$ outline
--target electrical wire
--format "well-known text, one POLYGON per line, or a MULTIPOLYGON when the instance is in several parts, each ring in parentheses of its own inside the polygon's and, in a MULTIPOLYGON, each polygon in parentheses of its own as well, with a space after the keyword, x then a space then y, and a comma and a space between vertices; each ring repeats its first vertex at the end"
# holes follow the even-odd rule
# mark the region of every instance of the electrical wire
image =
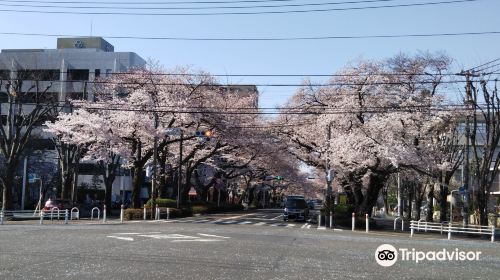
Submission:
MULTIPOLYGON (((465 36, 496 35, 500 34, 500 31, 481 31, 477 32, 460 32, 419 34, 395 34, 391 35, 389 34, 349 36, 322 36, 300 37, 249 37, 245 38, 241 37, 240 38, 206 37, 188 37, 140 36, 112 36, 102 35, 101 37, 108 39, 120 39, 143 40, 155 40, 178 41, 265 41, 301 41, 324 40, 337 40, 360 39, 374 39, 409 38, 444 37, 465 36)), ((62 34, 27 33, 17 32, 0 32, 1 35, 30 36, 53 37, 85 37, 85 36, 62 34)))
POLYGON ((390 8, 411 7, 449 4, 453 4, 473 2, 482 1, 480 0, 450 0, 448 1, 443 1, 419 3, 370 6, 356 7, 334 8, 299 10, 273 11, 260 11, 238 12, 221 12, 199 13, 149 13, 127 12, 106 12, 84 11, 53 11, 31 10, 0 9, 0 12, 26 13, 49 14, 59 14, 82 15, 117 15, 140 16, 212 16, 235 15, 254 15, 277 14, 299 14, 308 13, 327 12, 342 11, 365 10, 381 9, 390 8))
MULTIPOLYGON (((109 1, 46 1, 24 0, 0 0, 0 2, 19 3, 39 3, 44 4, 48 3, 55 4, 97 4, 104 5, 111 4, 134 5, 178 5, 182 4, 186 5, 197 4, 234 4, 241 3, 239 4, 252 3, 265 3, 278 2, 282 3, 291 2, 295 2, 299 0, 245 0, 223 1, 174 1, 138 2, 109 1)), ((396 1, 394 0, 368 0, 364 1, 352 1, 336 2, 342 4, 350 4, 370 2, 379 2, 396 1)))
MULTIPOLYGON (((0 1, 0 6, 13 7, 47 8, 74 9, 105 9, 128 10, 201 10, 224 9, 245 9, 268 8, 280 8, 297 7, 320 6, 342 5, 349 4, 376 3, 385 2, 389 2, 400 1, 398 0, 365 0, 361 1, 350 1, 338 2, 316 3, 285 4, 275 5, 264 5, 242 6, 221 6, 199 7, 131 7, 109 6, 72 6, 50 5, 45 4, 41 5, 23 4, 1 4, 5 1, 0 1)), ((100 3, 100 5, 104 5, 108 3, 100 3)), ((480 1, 478 0, 472 0, 475 1, 480 1)))
MULTIPOLYGON (((146 75, 151 76, 177 76, 200 77, 355 77, 378 76, 463 76, 459 73, 419 73, 397 72, 378 72, 374 73, 330 74, 221 74, 199 73, 168 73, 146 72, 146 75)), ((27 70, 0 70, 3 71, 17 73, 28 73, 35 70, 35 76, 37 71, 50 71, 55 70, 57 74, 71 74, 71 71, 58 71, 58 69, 31 69, 27 70)), ((121 76, 138 75, 139 73, 131 71, 132 72, 113 72, 108 74, 114 76, 121 76)), ((95 74, 95 71, 89 71, 89 74, 95 74)), ((231 87, 231 84, 227 85, 231 87)))

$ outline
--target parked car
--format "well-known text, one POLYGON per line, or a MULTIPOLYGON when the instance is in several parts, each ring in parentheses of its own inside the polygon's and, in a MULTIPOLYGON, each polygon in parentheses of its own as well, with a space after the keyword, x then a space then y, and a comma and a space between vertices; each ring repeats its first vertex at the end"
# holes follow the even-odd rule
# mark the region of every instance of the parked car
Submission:
POLYGON ((45 203, 45 205, 43 209, 44 212, 49 212, 52 210, 50 209, 56 208, 59 210, 64 210, 68 209, 69 210, 71 209, 73 204, 72 204, 71 200, 67 199, 58 198, 54 199, 49 198, 45 203))
POLYGON ((289 219, 301 220, 304 221, 308 219, 309 213, 309 209, 306 200, 301 196, 288 196, 285 202, 285 206, 283 214, 283 220, 286 221, 289 219))

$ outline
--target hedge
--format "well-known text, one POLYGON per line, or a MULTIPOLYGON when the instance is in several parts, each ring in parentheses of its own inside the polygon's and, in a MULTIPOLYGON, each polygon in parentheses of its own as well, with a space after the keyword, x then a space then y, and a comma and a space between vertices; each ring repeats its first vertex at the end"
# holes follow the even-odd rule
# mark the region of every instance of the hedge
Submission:
MULTIPOLYGON (((179 209, 173 207, 169 207, 169 218, 176 218, 192 216, 194 214, 206 214, 219 213, 233 211, 240 211, 245 208, 241 205, 236 205, 226 204, 219 207, 215 204, 199 204, 187 206, 179 209)), ((143 218, 144 208, 129 208, 124 210, 124 219, 129 220, 142 220, 143 218)), ((167 214, 167 207, 160 207, 160 218, 162 219, 166 218, 167 214)), ((151 208, 146 207, 146 218, 150 220, 151 214, 151 208)))

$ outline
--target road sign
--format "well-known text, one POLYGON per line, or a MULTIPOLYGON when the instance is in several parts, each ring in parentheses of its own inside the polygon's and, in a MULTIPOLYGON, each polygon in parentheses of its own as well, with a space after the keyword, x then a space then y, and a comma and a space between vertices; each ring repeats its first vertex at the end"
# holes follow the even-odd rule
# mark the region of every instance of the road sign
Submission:
POLYGON ((35 182, 37 178, 36 179, 36 174, 28 174, 28 182, 31 183, 35 183, 35 182))
POLYGON ((465 195, 467 191, 466 190, 464 187, 465 186, 461 186, 460 188, 459 186, 459 193, 463 195, 464 193, 465 195))

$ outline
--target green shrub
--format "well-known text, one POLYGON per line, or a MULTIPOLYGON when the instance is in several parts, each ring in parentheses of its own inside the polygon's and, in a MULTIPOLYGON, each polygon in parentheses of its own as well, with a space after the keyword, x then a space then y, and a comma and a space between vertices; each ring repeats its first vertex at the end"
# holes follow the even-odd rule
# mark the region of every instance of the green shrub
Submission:
MULTIPOLYGON (((159 206, 160 207, 164 207, 175 208, 177 207, 177 203, 176 200, 172 199, 164 198, 158 198, 154 200, 154 204, 159 206)), ((151 207, 152 203, 151 199, 149 199, 146 204, 147 207, 151 207)))

